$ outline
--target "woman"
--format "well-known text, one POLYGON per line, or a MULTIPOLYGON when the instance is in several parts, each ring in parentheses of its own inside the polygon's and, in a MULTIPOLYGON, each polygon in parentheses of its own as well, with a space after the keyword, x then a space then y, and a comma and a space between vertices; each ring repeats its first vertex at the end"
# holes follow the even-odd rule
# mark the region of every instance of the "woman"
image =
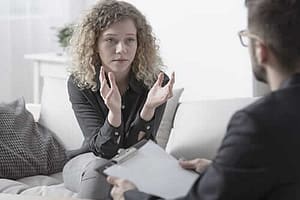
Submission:
MULTIPOLYGON (((119 149, 128 148, 142 139, 150 139, 154 140, 164 111, 166 102, 172 95, 172 90, 174 82, 174 72, 170 79, 161 71, 162 62, 159 56, 155 38, 152 33, 152 29, 142 14, 132 5, 125 2, 113 0, 99 1, 84 17, 81 22, 76 28, 71 40, 73 68, 68 83, 68 90, 73 109, 85 139, 81 149, 72 153, 78 154, 92 151, 97 157, 92 158, 82 176, 79 192, 79 196, 86 198, 105 197, 108 193, 108 184, 97 171, 98 167, 118 153, 119 149)), ((64 177, 68 188, 68 182, 72 184, 68 177, 68 172, 64 169, 64 177)), ((77 156, 66 165, 70 165, 75 159, 79 164, 77 156)))

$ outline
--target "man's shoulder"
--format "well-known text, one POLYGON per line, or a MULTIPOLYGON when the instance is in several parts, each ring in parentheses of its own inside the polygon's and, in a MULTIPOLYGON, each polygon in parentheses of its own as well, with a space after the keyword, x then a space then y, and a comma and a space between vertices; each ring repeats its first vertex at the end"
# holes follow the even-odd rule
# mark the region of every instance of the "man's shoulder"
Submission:
MULTIPOLYGON (((270 93, 265 96, 260 98, 251 104, 244 108, 242 110, 250 115, 258 117, 267 117, 272 118, 278 116, 278 113, 283 112, 281 111, 288 112, 295 112, 295 111, 300 109, 300 104, 297 102, 300 102, 300 88, 296 89, 287 88, 289 89, 280 90, 273 92, 270 93)), ((298 112, 299 114, 300 116, 300 112, 298 112)))

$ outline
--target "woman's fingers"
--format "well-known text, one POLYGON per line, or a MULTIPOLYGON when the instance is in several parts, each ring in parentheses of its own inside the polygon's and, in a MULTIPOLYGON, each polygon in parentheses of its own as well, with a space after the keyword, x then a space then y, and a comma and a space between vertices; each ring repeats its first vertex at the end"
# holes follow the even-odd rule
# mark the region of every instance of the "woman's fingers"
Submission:
POLYGON ((100 92, 101 96, 105 99, 109 90, 109 89, 105 75, 105 73, 103 67, 101 67, 100 72, 99 78, 100 82, 100 92))
POLYGON ((111 88, 116 88, 117 87, 114 74, 111 72, 109 72, 108 75, 109 80, 111 88))
POLYGON ((173 86, 175 82, 175 74, 176 73, 172 72, 170 80, 168 82, 165 87, 169 88, 168 89, 168 97, 167 95, 168 99, 172 97, 173 95, 173 86))
POLYGON ((164 75, 161 71, 158 76, 158 78, 155 84, 155 85, 162 86, 163 81, 164 77, 164 75))
POLYGON ((103 67, 101 67, 100 72, 100 78, 99 76, 101 85, 102 86, 106 83, 107 83, 105 75, 105 71, 104 71, 103 67))

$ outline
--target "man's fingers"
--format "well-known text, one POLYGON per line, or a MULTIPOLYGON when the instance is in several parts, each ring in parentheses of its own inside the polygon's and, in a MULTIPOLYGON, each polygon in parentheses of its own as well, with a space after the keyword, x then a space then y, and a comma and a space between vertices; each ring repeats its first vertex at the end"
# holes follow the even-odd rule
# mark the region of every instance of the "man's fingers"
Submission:
POLYGON ((110 194, 113 199, 114 200, 122 200, 123 199, 118 187, 116 186, 114 186, 111 190, 110 194))
POLYGON ((198 158, 191 160, 187 160, 179 161, 181 166, 183 166, 185 168, 192 169, 196 169, 197 165, 200 165, 202 162, 200 158, 198 158))
POLYGON ((196 169, 196 167, 194 161, 190 160, 186 161, 187 160, 180 160, 179 163, 181 166, 182 167, 186 169, 196 169))
POLYGON ((120 178, 111 176, 108 176, 107 178, 107 182, 113 185, 117 185, 118 182, 120 178))
POLYGON ((199 173, 203 172, 211 163, 211 160, 196 158, 198 159, 195 159, 187 161, 179 161, 179 164, 185 169, 192 169, 198 172, 199 173))

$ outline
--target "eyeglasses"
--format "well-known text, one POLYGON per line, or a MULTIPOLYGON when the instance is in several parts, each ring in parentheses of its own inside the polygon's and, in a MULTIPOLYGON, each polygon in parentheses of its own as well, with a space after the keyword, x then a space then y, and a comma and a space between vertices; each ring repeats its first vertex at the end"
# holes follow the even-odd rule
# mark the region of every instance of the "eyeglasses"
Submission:
POLYGON ((262 40, 256 35, 251 33, 247 30, 242 30, 238 32, 239 38, 242 45, 242 46, 247 47, 248 47, 250 43, 250 39, 255 39, 262 42, 262 40))

